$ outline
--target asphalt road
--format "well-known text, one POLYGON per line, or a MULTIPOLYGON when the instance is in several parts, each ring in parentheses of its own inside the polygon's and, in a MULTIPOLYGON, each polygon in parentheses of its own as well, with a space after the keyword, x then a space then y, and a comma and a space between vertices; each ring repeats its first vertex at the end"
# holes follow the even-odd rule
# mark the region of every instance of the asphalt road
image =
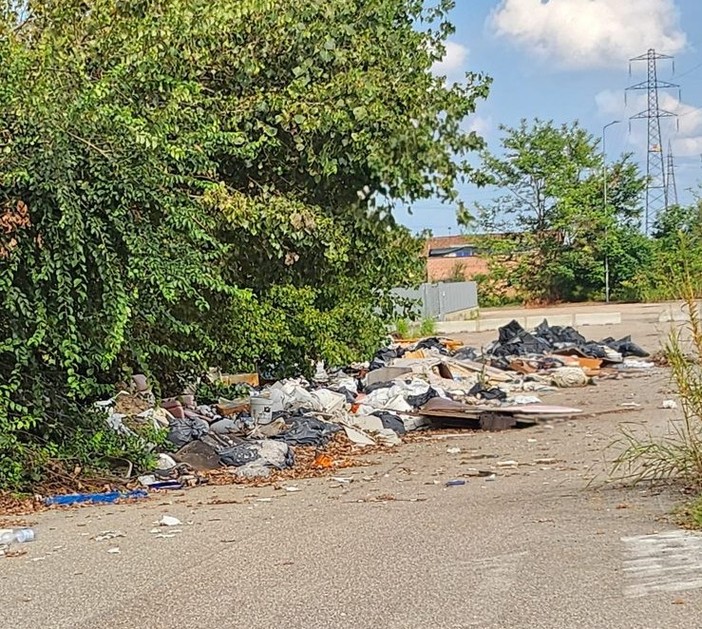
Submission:
POLYGON ((680 494, 606 486, 606 448, 616 439, 621 421, 642 422, 649 431, 665 434, 676 412, 658 410, 662 400, 671 396, 668 374, 657 370, 642 376, 552 395, 546 400, 580 405, 587 411, 619 408, 620 403, 635 401, 643 406, 632 413, 582 418, 545 427, 494 434, 468 433, 404 445, 392 454, 370 456, 366 466, 340 472, 350 483, 318 478, 289 484, 301 491, 289 492, 284 488, 205 487, 153 499, 141 504, 47 512, 34 518, 40 536, 24 556, 0 559, 0 626, 10 628, 121 629, 185 629, 281 627, 288 629, 345 628, 371 629, 552 628, 638 628, 697 627, 702 617, 702 541, 679 530, 668 516, 680 494), (172 537, 158 537, 152 530, 162 514, 182 520, 172 537), (103 541, 92 539, 103 532, 119 530, 125 536, 103 541), (474 476, 477 469, 497 472, 494 480, 474 476), (446 488, 446 480, 465 479, 466 485, 446 488))

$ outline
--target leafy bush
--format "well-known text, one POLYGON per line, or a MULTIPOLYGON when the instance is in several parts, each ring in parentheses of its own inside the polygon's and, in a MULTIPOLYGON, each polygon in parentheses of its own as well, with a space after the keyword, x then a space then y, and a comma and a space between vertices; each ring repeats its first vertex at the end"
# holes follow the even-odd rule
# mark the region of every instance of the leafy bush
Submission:
POLYGON ((421 322, 418 332, 421 337, 431 337, 436 335, 436 321, 431 318, 424 318, 421 322))
POLYGON ((411 334, 410 322, 406 319, 398 319, 395 323, 395 332, 400 339, 406 339, 410 338, 411 334))
POLYGON ((466 153, 483 145, 477 135, 461 131, 461 121, 488 90, 488 79, 471 73, 463 84, 450 86, 430 72, 453 29, 445 17, 453 2, 441 0, 430 10, 414 0, 347 1, 167 0, 157 3, 37 0, 0 20, 0 189, 0 300, 0 486, 25 486, 48 459, 97 461, 120 454, 141 466, 149 463, 142 444, 107 435, 100 421, 86 419, 85 405, 112 392, 111 384, 133 372, 146 372, 161 394, 179 393, 183 383, 214 365, 227 371, 261 369, 280 374, 307 370, 315 358, 335 364, 370 355, 395 313, 391 288, 421 282, 420 242, 392 219, 392 200, 412 202, 433 195, 454 202, 457 180, 470 172, 466 153))

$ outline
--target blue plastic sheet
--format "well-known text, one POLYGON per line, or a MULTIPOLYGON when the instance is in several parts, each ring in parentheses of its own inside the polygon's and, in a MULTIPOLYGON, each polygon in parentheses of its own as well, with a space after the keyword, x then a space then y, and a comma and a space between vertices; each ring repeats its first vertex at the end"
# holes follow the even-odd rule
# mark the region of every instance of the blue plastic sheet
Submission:
POLYGON ((100 493, 87 493, 60 495, 52 496, 45 498, 45 505, 51 505, 68 506, 78 504, 106 504, 113 503, 121 499, 135 499, 148 497, 148 491, 140 489, 127 492, 119 492, 119 491, 100 493))

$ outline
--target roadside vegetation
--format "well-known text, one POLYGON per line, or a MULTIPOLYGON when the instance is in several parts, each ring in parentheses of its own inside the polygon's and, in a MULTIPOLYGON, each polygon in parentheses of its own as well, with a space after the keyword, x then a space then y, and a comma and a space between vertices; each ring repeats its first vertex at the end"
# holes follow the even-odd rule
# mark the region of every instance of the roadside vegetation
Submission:
POLYGON ((394 334, 400 339, 411 339, 431 337, 435 336, 437 330, 436 321, 432 318, 425 317, 419 321, 404 319, 399 319, 395 322, 394 329, 394 334))
MULTIPOLYGON (((671 369, 672 379, 676 387, 682 418, 672 423, 670 432, 664 435, 653 435, 642 433, 642 427, 634 424, 622 427, 622 437, 613 446, 621 451, 613 464, 612 478, 636 484, 643 483, 677 482, 696 494, 702 493, 702 317, 692 284, 692 278, 686 275, 683 288, 688 318, 686 325, 670 332, 663 354, 671 369)), ((685 523, 702 529, 702 498, 697 498, 680 511, 685 523)))
POLYGON ((492 203, 478 205, 473 213, 464 213, 461 220, 489 260, 489 273, 477 277, 483 307, 519 303, 533 304, 581 301, 604 301, 606 294, 606 270, 608 266, 612 301, 654 301, 680 298, 679 287, 670 281, 672 271, 679 276, 686 268, 692 293, 702 297, 702 201, 688 207, 672 206, 658 217, 648 237, 641 233, 645 177, 629 154, 607 164, 607 202, 604 206, 604 166, 599 140, 576 123, 559 125, 551 121, 525 121, 516 128, 502 127, 501 153, 482 152, 482 168, 474 175, 477 182, 496 188, 499 194, 492 203))
POLYGON ((308 372, 316 359, 335 366, 371 356, 397 314, 392 288, 420 283, 423 276, 420 239, 394 220, 392 207, 430 197, 457 203, 457 183, 471 174, 470 153, 483 148, 483 140, 462 123, 488 91, 489 78, 470 73, 457 85, 431 72, 454 29, 447 19, 453 1, 381 0, 374 1, 166 0, 159 3, 39 0, 29 3, 6 3, 0 21, 0 286, 0 488, 24 489, 75 469, 103 468, 118 458, 142 468, 150 463, 144 439, 127 440, 111 431, 91 403, 114 394, 114 383, 145 373, 159 396, 177 394, 212 366, 230 372, 256 369, 269 376, 308 372))

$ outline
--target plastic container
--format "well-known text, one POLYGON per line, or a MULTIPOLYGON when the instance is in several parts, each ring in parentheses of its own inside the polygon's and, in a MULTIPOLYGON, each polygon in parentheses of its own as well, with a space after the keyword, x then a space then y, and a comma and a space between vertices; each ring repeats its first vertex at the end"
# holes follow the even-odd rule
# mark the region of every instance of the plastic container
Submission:
POLYGON ((272 422, 272 401, 267 398, 259 396, 252 396, 250 399, 250 404, 251 416, 256 424, 268 424, 272 422))
POLYGON ((17 529, 0 530, 0 545, 7 545, 15 543, 24 543, 34 541, 36 538, 36 533, 34 529, 30 528, 21 528, 17 529))

